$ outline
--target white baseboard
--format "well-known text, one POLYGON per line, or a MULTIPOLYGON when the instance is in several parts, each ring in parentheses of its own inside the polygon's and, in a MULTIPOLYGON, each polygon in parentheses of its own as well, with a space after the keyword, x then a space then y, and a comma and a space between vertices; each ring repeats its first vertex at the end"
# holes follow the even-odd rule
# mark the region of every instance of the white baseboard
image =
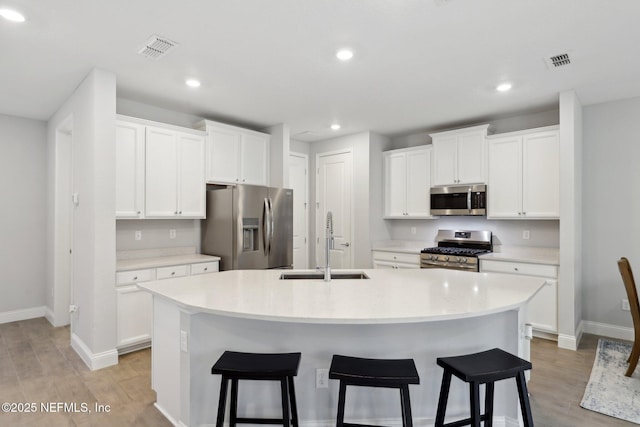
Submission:
POLYGON ((581 323, 583 331, 586 333, 630 341, 634 341, 634 329, 629 327, 624 327, 596 322, 588 321, 582 321, 581 323))
POLYGON ((41 306, 39 307, 34 307, 25 309, 15 310, 0 313, 0 324, 1 324, 42 317, 44 317, 46 313, 46 306, 41 306))
POLYGON ((92 371, 118 364, 118 352, 114 347, 114 349, 99 353, 93 353, 89 348, 77 335, 72 333, 71 336, 71 345, 72 347, 85 363, 92 371))
MULTIPOLYGON (((169 414, 165 409, 156 402, 155 401, 154 405, 158 410, 173 426, 180 427, 187 427, 185 424, 180 421, 176 420, 172 417, 169 414)), ((216 424, 212 424, 213 427, 216 424)))

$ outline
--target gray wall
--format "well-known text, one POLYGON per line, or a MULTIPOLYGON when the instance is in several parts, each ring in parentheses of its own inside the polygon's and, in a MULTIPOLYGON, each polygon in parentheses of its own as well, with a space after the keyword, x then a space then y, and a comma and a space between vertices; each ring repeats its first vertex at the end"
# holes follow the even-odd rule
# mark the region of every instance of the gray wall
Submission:
POLYGON ((583 244, 582 249, 583 303, 582 318, 588 321, 628 327, 632 326, 630 313, 621 311, 621 300, 626 297, 616 262, 621 256, 628 257, 638 278, 640 271, 640 97, 583 107, 584 136, 583 167, 583 244))
POLYGON ((11 311, 45 306, 45 299, 46 229, 47 176, 46 153, 46 122, 0 115, 0 196, 3 201, 2 218, 0 226, 1 243, 0 248, 0 270, 2 274, 0 285, 0 313, 11 311))

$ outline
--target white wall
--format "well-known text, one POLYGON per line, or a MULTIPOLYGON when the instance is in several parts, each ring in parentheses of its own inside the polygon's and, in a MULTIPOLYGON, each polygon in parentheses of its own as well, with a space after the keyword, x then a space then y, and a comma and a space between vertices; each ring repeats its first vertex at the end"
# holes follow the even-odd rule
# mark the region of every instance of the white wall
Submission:
POLYGON ((143 119, 190 128, 194 128, 195 124, 203 119, 200 117, 178 112, 139 102, 121 98, 117 98, 116 103, 116 113, 120 114, 143 119))
POLYGON ((582 206, 583 214, 582 276, 583 290, 583 317, 586 321, 632 328, 631 313, 621 311, 621 301, 626 296, 616 261, 623 256, 629 258, 637 281, 640 276, 640 116, 640 98, 633 98, 584 107, 583 198, 582 206))
POLYGON ((45 280, 46 248, 44 244, 46 237, 46 181, 46 122, 0 115, 0 196, 3 200, 2 219, 0 223, 0 233, 2 243, 0 247, 0 269, 2 276, 0 283, 0 323, 43 315, 46 302, 44 284, 45 280))
POLYGON ((286 187, 289 180, 289 164, 290 142, 290 131, 288 126, 284 124, 279 124, 263 130, 263 132, 269 133, 271 136, 270 140, 269 155, 270 158, 266 160, 269 166, 269 185, 273 187, 286 187))
POLYGON ((90 367, 95 368, 117 363, 116 339, 115 250, 115 155, 116 79, 114 74, 103 70, 93 69, 76 90, 49 120, 47 129, 48 151, 47 161, 49 173, 47 189, 49 193, 48 208, 49 215, 47 235, 48 239, 47 257, 50 261, 47 273, 47 290, 56 292, 56 287, 69 286, 54 279, 64 248, 57 247, 55 198, 70 196, 63 194, 55 194, 54 179, 56 175, 56 133, 60 126, 71 118, 73 122, 72 144, 73 148, 73 191, 78 193, 80 203, 74 210, 73 270, 74 303, 79 307, 72 329, 72 344, 90 367))
POLYGON ((166 248, 189 247, 195 247, 198 252, 200 248, 200 220, 174 219, 163 219, 135 220, 117 220, 116 229, 116 251, 123 251, 166 248), (170 239, 169 233, 170 230, 176 230, 176 239, 170 239), (141 231, 142 236, 141 240, 135 240, 135 231, 141 231))

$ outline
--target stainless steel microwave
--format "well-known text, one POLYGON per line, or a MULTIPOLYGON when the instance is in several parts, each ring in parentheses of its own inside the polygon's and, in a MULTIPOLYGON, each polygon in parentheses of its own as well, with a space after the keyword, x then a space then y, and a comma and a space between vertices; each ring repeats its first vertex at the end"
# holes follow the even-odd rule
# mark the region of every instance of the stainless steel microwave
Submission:
POLYGON ((475 185, 466 185, 439 187, 432 187, 430 193, 430 209, 431 215, 437 216, 470 215, 481 216, 486 215, 486 185, 481 184, 475 185))

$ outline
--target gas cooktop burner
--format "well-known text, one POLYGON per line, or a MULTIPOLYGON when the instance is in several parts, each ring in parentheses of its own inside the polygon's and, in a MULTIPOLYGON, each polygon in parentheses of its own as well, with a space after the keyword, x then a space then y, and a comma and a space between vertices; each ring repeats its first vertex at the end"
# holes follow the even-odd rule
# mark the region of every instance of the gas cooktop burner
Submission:
POLYGON ((491 252, 490 250, 484 249, 465 248, 453 247, 434 247, 430 248, 426 248, 421 251, 421 253, 440 254, 451 255, 464 256, 475 257, 482 254, 491 252))

